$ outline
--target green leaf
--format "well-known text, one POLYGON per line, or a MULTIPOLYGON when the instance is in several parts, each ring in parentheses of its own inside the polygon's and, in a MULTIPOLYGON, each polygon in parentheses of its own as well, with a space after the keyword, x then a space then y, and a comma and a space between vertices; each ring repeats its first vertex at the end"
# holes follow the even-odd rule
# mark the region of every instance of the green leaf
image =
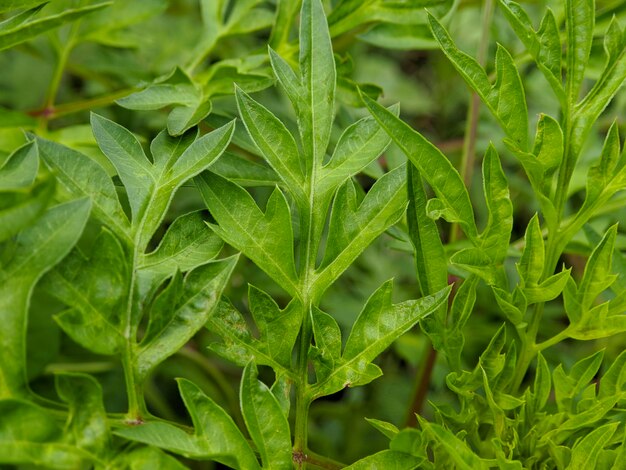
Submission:
POLYGON ((117 124, 92 113, 92 125, 96 139, 103 152, 115 166, 122 181, 127 189, 133 217, 133 230, 139 251, 144 250, 166 213, 175 191, 187 180, 195 176, 208 167, 215 159, 219 157, 229 143, 234 129, 234 122, 225 125, 193 141, 186 135, 170 138, 163 132, 156 137, 157 143, 151 148, 156 152, 154 165, 148 160, 136 138, 128 130, 117 124), (165 153, 160 157, 159 152, 165 153))
POLYGON ((612 265, 612 259, 617 231, 617 224, 609 228, 600 242, 593 251, 586 264, 583 276, 578 289, 579 299, 583 309, 588 309, 599 295, 613 283, 616 277, 611 271, 612 265))
POLYGON ((175 458, 154 447, 141 447, 120 455, 114 462, 120 465, 127 465, 130 470, 150 470, 154 469, 171 470, 187 470, 187 468, 175 458))
POLYGON ((95 379, 88 375, 73 373, 63 373, 55 376, 55 384, 58 394, 69 406, 69 416, 66 428, 69 432, 64 436, 80 448, 102 457, 110 445, 109 438, 109 431, 107 421, 107 416, 103 403, 102 389, 95 379))
MULTIPOLYGON (((340 362, 328 376, 314 386, 312 390, 312 396, 317 397, 332 394, 348 386, 353 386, 365 384, 376 378, 371 362, 394 341, 418 322, 435 311, 445 303, 451 288, 444 289, 432 295, 424 297, 418 300, 411 300, 396 304, 391 304, 392 281, 387 281, 370 297, 355 323, 347 340, 340 362)), ((376 366, 377 372, 380 376, 380 371, 376 366)))
POLYGON ((282 192, 277 187, 268 200, 265 213, 262 212, 248 192, 239 186, 211 172, 204 172, 196 181, 205 202, 219 225, 211 225, 212 229, 229 244, 238 249, 262 269, 292 296, 296 296, 298 291, 294 257, 294 245, 290 209, 282 192))
POLYGON ((571 470, 585 468, 595 468, 600 452, 608 443, 618 427, 619 423, 615 422, 606 424, 592 431, 573 446, 571 459, 567 468, 571 470))
POLYGON ((173 105, 192 106, 196 105, 202 96, 200 88, 184 71, 177 67, 166 76, 158 78, 152 83, 142 90, 117 100, 118 104, 126 108, 136 110, 151 110, 160 109, 166 106, 173 105))
POLYGON ((578 100, 581 85, 584 78, 585 69, 588 62, 592 43, 595 18, 595 11, 594 0, 565 0, 565 18, 567 38, 566 67, 567 71, 566 76, 566 93, 569 105, 574 105, 578 100))
POLYGON ((314 281, 319 295, 347 269, 369 244, 388 228, 397 222, 404 212, 406 205, 406 194, 405 167, 401 166, 382 176, 370 189, 363 200, 358 204, 354 183, 349 179, 340 187, 336 193, 330 218, 328 237, 333 242, 327 244, 322 262, 318 269, 318 273, 314 281))
POLYGON ((604 46, 607 57, 607 61, 601 75, 592 88, 583 99, 576 107, 576 115, 581 121, 582 126, 587 129, 594 123, 616 94, 621 87, 626 77, 626 41, 624 34, 615 18, 613 18, 604 39, 604 46))
POLYGON ((477 235, 471 202, 460 175, 443 154, 431 143, 392 113, 373 100, 364 95, 363 100, 372 115, 417 168, 433 189, 438 199, 446 210, 446 219, 451 222, 458 222, 470 240, 476 240, 477 235))
POLYGON ((367 470, 375 468, 383 468, 387 470, 404 470, 418 468, 419 464, 423 462, 422 458, 416 457, 405 453, 392 450, 385 450, 372 454, 346 467, 346 470, 367 470))
POLYGON ((267 350, 267 354, 287 369, 291 363, 292 351, 301 320, 301 314, 296 310, 300 307, 299 302, 291 302, 285 309, 281 310, 274 300, 268 294, 250 284, 248 292, 248 296, 250 311, 259 331, 259 343, 267 350))
POLYGON ((132 213, 133 225, 138 224, 155 186, 155 177, 150 163, 137 139, 126 129, 120 125, 103 117, 92 113, 91 122, 94 136, 101 150, 114 165, 127 191, 132 213))
POLYGON ((540 352, 537 357, 537 367, 533 387, 533 399, 534 409, 538 411, 542 410, 546 405, 550 396, 551 390, 551 374, 547 362, 542 354, 540 352))
MULTIPOLYGON (((85 15, 111 5, 111 2, 105 2, 97 4, 77 8, 69 8, 59 14, 42 18, 37 20, 21 24, 11 29, 0 31, 0 50, 8 49, 16 45, 29 40, 39 35, 68 23, 79 19, 85 15)), ((4 5, 0 9, 6 11, 4 5)))
MULTIPOLYGON (((280 314, 274 311, 263 313, 265 323, 272 321, 276 323, 276 330, 265 334, 263 341, 252 336, 246 321, 238 310, 225 300, 221 301, 213 315, 208 319, 207 328, 221 337, 223 343, 214 343, 210 345, 211 350, 231 361, 243 367, 252 360, 259 365, 266 365, 272 367, 277 375, 285 376, 292 380, 293 376, 289 368, 277 360, 285 358, 283 352, 288 348, 292 349, 298 335, 302 309, 301 303, 294 299, 280 314), (278 338, 277 334, 282 334, 284 338, 278 338)), ((261 316, 261 312, 257 312, 256 316, 261 316)), ((255 310, 259 307, 255 306, 255 310)))
POLYGON ((20 230, 24 229, 34 223, 46 209, 50 202, 55 192, 56 186, 56 181, 50 174, 37 182, 27 189, 20 189, 13 191, 0 191, 1 198, 0 201, 0 242, 11 238, 17 234, 20 230))
POLYGON ((290 469, 294 466, 292 460, 291 437, 289 423, 278 401, 267 386, 257 379, 258 373, 255 365, 252 361, 245 368, 242 376, 240 394, 240 400, 242 412, 246 425, 260 455, 263 463, 263 468, 272 469, 290 469))
POLYGON ((327 379, 332 373, 341 363, 341 352, 342 346, 341 335, 341 331, 335 319, 330 315, 313 306, 311 314, 312 318, 313 333, 315 340, 315 346, 311 346, 309 350, 309 356, 314 365, 317 381, 321 382, 327 379))
POLYGON ((300 54, 299 59, 303 93, 302 108, 298 109, 301 120, 301 134, 304 152, 307 157, 306 175, 310 177, 315 166, 323 162, 330 136, 334 113, 334 101, 336 81, 336 69, 328 27, 321 0, 303 0, 300 18, 300 54))
POLYGON ((375 419, 369 418, 365 418, 367 422, 384 435, 388 438, 392 439, 399 433, 399 429, 391 423, 375 419))
POLYGON ((63 431, 53 416, 44 409, 26 401, 14 399, 0 400, 0 445, 0 462, 7 464, 33 464, 58 469, 73 469, 81 467, 87 460, 88 454, 72 445, 62 442, 63 431))
POLYGON ((622 188, 618 185, 613 184, 615 180, 620 180, 620 175, 621 165, 618 167, 620 156, 620 141, 618 123, 614 122, 607 133, 602 150, 599 161, 588 170, 585 199, 583 209, 593 205, 600 197, 605 198, 613 196, 614 192, 622 188))
POLYGON ((14 190, 30 186, 34 182, 39 166, 39 154, 36 142, 32 141, 14 151, 0 168, 0 192, 14 190))
POLYGON ((483 160, 483 188, 488 211, 488 219, 487 224, 480 236, 481 247, 489 256, 494 264, 501 264, 506 258, 513 225, 513 207, 511 202, 507 180, 502 168, 499 157, 494 147, 490 145, 483 160))
POLYGON ((194 269, 185 276, 184 283, 173 294, 167 289, 156 299, 150 317, 150 321, 146 335, 139 346, 136 353, 137 360, 136 365, 137 373, 140 378, 145 378, 154 367, 180 349, 197 332, 205 325, 215 308, 233 270, 237 260, 236 256, 231 258, 205 264, 194 269))
POLYGON ((3 360, 0 364, 0 398, 19 396, 26 392, 26 356, 25 334, 29 301, 33 287, 43 274, 65 257, 81 235, 89 214, 91 205, 88 199, 82 199, 55 206, 47 210, 37 222, 20 232, 16 237, 11 255, 0 271, 0 316, 3 326, 0 332, 0 348, 3 352, 3 360))
POLYGON ((236 93, 239 112, 249 134, 270 166, 274 169, 297 200, 302 201, 306 198, 303 188, 304 182, 304 176, 298 149, 293 137, 281 121, 268 110, 248 96, 241 89, 237 88, 236 93))
POLYGON ((611 364, 608 370, 601 377, 598 395, 598 399, 603 399, 608 397, 617 396, 626 391, 626 351, 622 351, 616 359, 611 364))
POLYGON ((86 348, 100 354, 117 354, 124 345, 124 335, 122 323, 122 313, 126 308, 131 277, 130 266, 123 248, 120 243, 110 231, 104 228, 92 244, 91 257, 87 258, 78 247, 54 270, 44 278, 43 285, 48 292, 66 304, 70 308, 55 316, 55 320, 72 339, 86 348))
POLYGON ((141 293, 146 293, 155 289, 167 278, 171 276, 177 271, 186 272, 203 264, 217 256, 223 245, 222 241, 213 231, 208 228, 200 210, 179 216, 168 228, 156 249, 150 253, 140 256, 137 275, 141 293))
POLYGON ((470 470, 481 469, 486 469, 490 467, 476 454, 472 450, 464 441, 460 439, 451 432, 440 425, 428 422, 418 416, 419 421, 425 435, 429 437, 441 446, 442 450, 450 457, 458 469, 470 470))
POLYGON ((8 11, 16 10, 21 9, 31 8, 39 6, 47 2, 44 0, 5 0, 0 6, 0 13, 4 13, 8 11))
POLYGON ((467 83, 481 98, 492 113, 498 120, 508 136, 524 151, 528 145, 528 116, 524 91, 518 71, 510 54, 504 47, 498 45, 496 56, 496 81, 492 86, 485 71, 476 60, 458 49, 449 34, 434 16, 429 15, 429 21, 432 33, 444 53, 467 83))
POLYGON ((42 159, 54 172, 60 184, 71 198, 89 197, 92 202, 92 214, 116 234, 121 240, 130 241, 130 229, 128 220, 121 206, 113 183, 104 169, 97 163, 83 154, 56 143, 38 138, 37 143, 42 159))
POLYGON ((275 51, 270 46, 269 51, 269 56, 271 65, 275 76, 290 100, 295 110, 298 112, 303 105, 304 95, 301 82, 287 62, 275 51))
POLYGON ((526 230, 524 239, 525 243, 521 258, 516 264, 517 270, 522 281, 522 286, 536 286, 542 277, 545 261, 545 251, 543 237, 537 213, 535 214, 528 223, 526 230))
POLYGON ((565 95, 562 82, 561 73, 562 49, 558 26, 553 12, 548 8, 543 16, 539 29, 535 31, 528 15, 518 3, 507 0, 499 0, 502 10, 514 31, 536 63, 562 104, 565 104, 565 95))
POLYGON ((437 225, 435 221, 428 216, 426 211, 427 199, 422 180, 422 176, 417 168, 412 164, 408 164, 407 171, 409 202, 407 216, 409 235, 415 253, 418 282, 420 286, 420 291, 426 294, 431 294, 444 288, 448 284, 447 275, 447 261, 437 225))
POLYGON ((161 448, 190 458, 209 459, 237 469, 252 470, 260 468, 254 453, 230 416, 210 398, 191 382, 184 379, 179 379, 178 384, 181 395, 191 417, 195 430, 194 434, 190 434, 174 425, 159 421, 153 421, 117 430, 115 434, 125 438, 161 448))
POLYGON ((569 412, 573 407, 573 401, 591 381, 599 369, 601 365, 604 354, 603 349, 591 355, 576 362, 571 368, 569 374, 565 373, 561 365, 557 366, 553 372, 553 378, 556 401, 560 411, 565 411, 569 412))
MULTIPOLYGON (((346 179, 360 172, 385 151, 391 141, 387 134, 373 118, 369 117, 360 120, 348 127, 341 135, 330 160, 321 169, 316 186, 321 193, 334 189, 346 179)), ((397 116, 399 110, 399 106, 394 106, 389 109, 397 116)))

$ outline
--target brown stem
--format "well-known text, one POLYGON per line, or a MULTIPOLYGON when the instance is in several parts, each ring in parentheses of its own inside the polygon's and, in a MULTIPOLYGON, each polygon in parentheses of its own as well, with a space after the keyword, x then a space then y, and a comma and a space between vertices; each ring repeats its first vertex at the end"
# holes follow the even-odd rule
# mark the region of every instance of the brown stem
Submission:
POLYGON ((417 423, 416 414, 420 412, 427 396, 431 378, 437 356, 437 352, 429 342, 426 357, 423 363, 416 381, 417 384, 413 399, 405 420, 405 426, 410 427, 414 427, 417 423))

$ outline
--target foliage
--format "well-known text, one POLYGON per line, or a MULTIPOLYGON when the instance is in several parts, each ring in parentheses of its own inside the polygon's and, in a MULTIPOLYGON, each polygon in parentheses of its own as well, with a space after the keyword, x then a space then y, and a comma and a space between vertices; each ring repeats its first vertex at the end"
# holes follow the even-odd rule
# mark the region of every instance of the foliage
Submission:
POLYGON ((626 152, 620 147, 626 65, 625 2, 582 0, 521 5, 513 1, 385 0, 184 0, 170 1, 9 0, 0 4, 0 63, 7 72, 0 80, 0 366, 0 464, 16 468, 288 468, 622 468, 626 453, 623 409, 626 402, 626 265, 623 229, 626 152), (483 173, 474 175, 476 153, 483 173), (436 106, 426 94, 444 97, 436 106))

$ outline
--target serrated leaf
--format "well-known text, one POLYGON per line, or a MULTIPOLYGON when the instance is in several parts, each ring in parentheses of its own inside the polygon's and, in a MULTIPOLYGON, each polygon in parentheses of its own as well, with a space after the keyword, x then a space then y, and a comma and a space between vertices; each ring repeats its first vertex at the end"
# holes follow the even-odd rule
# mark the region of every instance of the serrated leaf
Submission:
POLYGON ((499 157, 494 147, 490 145, 483 159, 483 189, 488 211, 488 219, 487 224, 480 236, 481 247, 490 257, 494 264, 499 265, 506 259, 511 234, 513 227, 513 207, 511 202, 507 180, 502 168, 499 157))
POLYGON ((85 198, 68 203, 55 206, 49 209, 35 223, 18 234, 15 241, 10 259, 6 261, 0 272, 0 319, 4 327, 0 330, 0 345, 4 359, 0 364, 0 398, 23 395, 26 390, 26 348, 24 342, 28 308, 32 289, 41 276, 56 264, 69 252, 80 236, 88 218, 91 206, 90 201, 85 198))
POLYGON ((300 154, 294 139, 282 122, 268 110, 245 93, 238 87, 236 93, 239 112, 248 132, 268 163, 276 172, 284 182, 286 186, 296 199, 303 201, 306 197, 303 190, 304 180, 303 169, 301 165, 300 154))
POLYGON ((412 300, 393 305, 391 301, 392 282, 388 280, 371 296, 356 321, 347 340, 339 365, 322 381, 318 382, 313 388, 313 396, 317 397, 334 393, 347 386, 360 385, 369 382, 377 377, 372 376, 371 362, 396 339, 423 318, 437 310, 446 300, 450 291, 449 287, 432 295, 424 297, 418 300, 412 300))
POLYGON ((399 220, 404 212, 406 205, 406 194, 405 167, 401 166, 382 176, 368 192, 361 202, 357 203, 356 192, 353 182, 349 179, 340 187, 336 193, 330 218, 328 237, 333 242, 327 244, 323 259, 314 282, 320 291, 324 291, 341 273, 345 271, 365 248, 384 231, 399 220))
MULTIPOLYGON (((361 119, 347 128, 342 134, 329 161, 322 167, 317 183, 320 192, 324 192, 335 187, 346 179, 358 173, 383 153, 391 141, 387 134, 372 117, 361 119)), ((397 115, 399 111, 398 105, 390 108, 391 112, 397 115)))
POLYGON ((101 221, 121 239, 126 241, 130 241, 130 228, 128 220, 121 206, 113 183, 104 169, 97 163, 83 154, 56 143, 38 138, 37 143, 41 156, 48 166, 53 169, 59 182, 67 193, 73 198, 88 197, 92 200, 93 216, 101 221))
POLYGON ((115 354, 121 350, 124 338, 121 314, 126 307, 131 277, 130 267, 124 250, 120 243, 110 231, 103 229, 94 242, 91 257, 87 258, 77 248, 53 271, 44 279, 44 286, 48 292, 66 304, 70 308, 55 316, 55 320, 72 339, 88 349, 101 354, 115 354))
POLYGON ((594 468, 598 459, 600 452, 611 438, 618 427, 619 423, 608 423, 592 431, 578 442, 572 449, 571 459, 567 468, 571 470, 585 468, 594 468))
POLYGON ((363 94, 363 99, 369 111, 421 173, 433 189, 439 201, 444 204, 450 215, 448 221, 458 221, 463 230, 470 240, 476 240, 477 234, 473 214, 473 210, 467 191, 459 174, 443 154, 420 134, 383 107, 363 94))
POLYGON ((419 419, 422 428, 424 433, 441 446, 444 451, 448 454, 458 469, 472 470, 479 469, 486 469, 490 467, 475 453, 471 449, 467 444, 452 433, 452 432, 437 424, 427 422, 423 419, 419 419))
MULTIPOLYGON (((210 347, 214 352, 243 367, 252 360, 259 365, 266 365, 272 367, 278 375, 284 376, 293 379, 293 375, 290 370, 276 360, 274 356, 274 351, 270 349, 268 344, 264 343, 253 337, 243 316, 229 302, 222 300, 208 321, 207 328, 221 337, 223 342, 210 344, 210 347)), ((281 317, 286 322, 300 325, 301 317, 297 314, 303 310, 297 300, 292 300, 281 317)), ((285 336, 283 340, 285 349, 290 342, 293 346, 299 331, 296 327, 283 332, 285 336)))
POLYGON ((272 469, 289 469, 293 468, 291 442, 291 435, 288 421, 278 401, 267 386, 258 380, 258 373, 255 365, 252 361, 245 368, 242 376, 240 394, 240 399, 243 417, 251 437, 261 457, 263 468, 272 469))
POLYGON ((58 14, 42 18, 29 22, 21 24, 11 29, 0 31, 0 50, 4 50, 31 39, 41 34, 59 27, 67 23, 78 20, 85 15, 103 8, 109 6, 112 2, 104 2, 77 8, 70 8, 58 14))
POLYGON ((171 424, 159 421, 153 421, 117 430, 115 434, 125 438, 161 448, 190 458, 210 459, 237 469, 248 470, 260 469, 253 451, 233 421, 224 410, 190 381, 183 379, 179 379, 178 384, 181 395, 193 422, 195 432, 190 434, 171 424))
POLYGON ((289 368, 291 361, 292 350, 296 340, 296 336, 300 326, 301 316, 297 310, 299 306, 299 302, 291 302, 285 309, 281 310, 271 297, 262 290, 250 285, 248 291, 249 307, 259 332, 259 341, 267 351, 268 355, 285 367, 289 368))
POLYGON ((252 260, 292 296, 297 296, 296 274, 294 256, 294 247, 290 209, 282 192, 276 187, 267 203, 265 214, 262 212, 253 199, 243 188, 211 172, 204 172, 196 181, 205 202, 219 225, 212 226, 213 230, 229 244, 235 247, 252 260))
POLYGON ((448 33, 437 19, 429 14, 428 18, 432 33, 444 53, 467 83, 480 97, 492 113, 498 120, 508 136, 513 140, 520 149, 526 150, 528 145, 528 117, 525 96, 519 73, 509 52, 503 47, 498 45, 496 56, 496 82, 492 85, 483 67, 473 58, 461 51, 454 43, 448 33))
POLYGON ((591 50, 593 35, 595 15, 594 0, 565 0, 565 18, 567 38, 566 63, 566 91, 568 102, 572 105, 578 102, 578 97, 591 50))
POLYGON ((223 245, 221 239, 207 226, 200 210, 180 216, 171 224, 155 250, 140 257, 138 264, 138 280, 141 292, 148 292, 159 285, 178 270, 182 272, 186 272, 211 260, 219 253, 223 245))
POLYGON ((310 176, 314 166, 323 162, 330 136, 334 113, 334 103, 336 80, 335 64, 328 27, 321 0, 303 0, 300 17, 300 54, 299 59, 303 93, 302 106, 299 110, 301 118, 301 124, 300 128, 304 151, 308 158, 305 175, 310 176))
MULTIPOLYGON (((169 308, 152 309, 147 335, 137 349, 136 358, 136 368, 139 378, 145 378, 154 367, 180 349, 197 332, 204 326, 213 312, 225 287, 237 260, 237 256, 227 259, 213 262, 202 265, 189 272, 186 276, 178 294, 168 298, 169 308)), ((165 291, 160 295, 168 295, 169 291, 165 291)))
POLYGON ((518 3, 507 0, 500 0, 502 10, 513 29, 535 61, 556 95, 564 104, 565 98, 561 75, 562 49, 558 26, 552 10, 547 9, 541 21, 539 29, 535 31, 528 15, 518 3))

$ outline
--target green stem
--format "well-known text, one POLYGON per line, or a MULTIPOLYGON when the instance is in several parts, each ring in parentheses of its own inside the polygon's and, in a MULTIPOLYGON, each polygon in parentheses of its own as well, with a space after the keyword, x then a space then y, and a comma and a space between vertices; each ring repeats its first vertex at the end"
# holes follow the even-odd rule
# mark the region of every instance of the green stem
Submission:
POLYGON ((324 456, 315 453, 309 450, 306 451, 305 458, 307 463, 313 466, 321 469, 334 470, 338 470, 346 467, 346 465, 342 463, 324 456))
POLYGON ((118 100, 138 90, 135 88, 119 90, 108 94, 89 99, 53 106, 43 108, 29 112, 30 116, 41 117, 45 117, 49 121, 71 114, 109 105, 118 100))
POLYGON ((130 342, 125 349, 122 358, 122 364, 124 372, 128 403, 127 421, 135 423, 142 422, 147 415, 147 411, 143 393, 143 388, 135 374, 134 369, 134 360, 130 342))

